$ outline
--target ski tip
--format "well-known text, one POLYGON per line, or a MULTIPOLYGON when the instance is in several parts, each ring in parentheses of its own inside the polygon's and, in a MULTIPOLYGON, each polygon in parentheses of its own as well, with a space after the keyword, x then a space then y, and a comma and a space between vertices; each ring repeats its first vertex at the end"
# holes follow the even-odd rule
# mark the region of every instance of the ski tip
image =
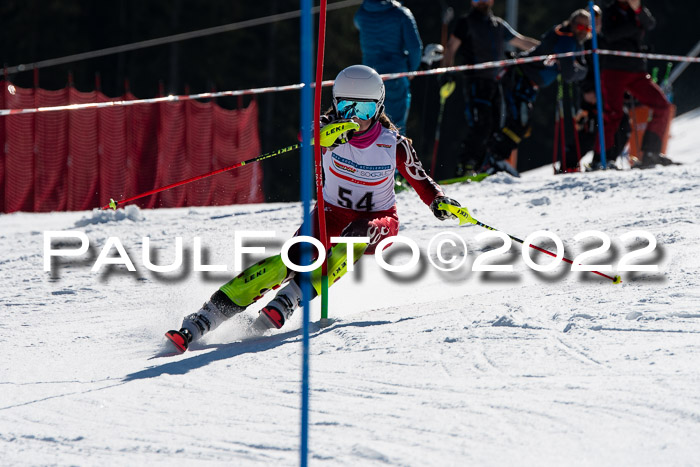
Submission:
POLYGON ((621 276, 617 275, 616 274, 613 278, 613 283, 615 284, 619 284, 623 281, 621 281, 621 276))
POLYGON ((174 330, 170 330, 165 333, 165 337, 182 353, 186 351, 188 347, 188 343, 186 338, 183 334, 178 331, 174 330))

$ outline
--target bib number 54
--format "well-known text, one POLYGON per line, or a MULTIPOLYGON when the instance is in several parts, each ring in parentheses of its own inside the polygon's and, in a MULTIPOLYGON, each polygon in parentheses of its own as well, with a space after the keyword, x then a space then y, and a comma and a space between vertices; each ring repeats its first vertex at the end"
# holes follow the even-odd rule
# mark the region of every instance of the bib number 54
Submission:
POLYGON ((352 194, 352 190, 342 187, 338 187, 338 197, 337 202, 339 206, 346 208, 360 211, 361 210, 371 211, 373 207, 372 196, 372 192, 368 190, 353 207, 352 194))

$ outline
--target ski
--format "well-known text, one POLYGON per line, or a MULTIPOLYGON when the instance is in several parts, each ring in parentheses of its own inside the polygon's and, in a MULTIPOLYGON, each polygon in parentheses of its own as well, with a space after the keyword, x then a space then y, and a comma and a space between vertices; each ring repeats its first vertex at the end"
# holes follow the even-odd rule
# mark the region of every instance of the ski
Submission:
MULTIPOLYGON (((484 172, 482 173, 474 173, 470 175, 467 175, 439 181, 437 183, 441 185, 445 185, 468 182, 479 182, 491 174, 484 172)), ((402 192, 411 189, 410 184, 402 177, 396 179, 394 188, 396 193, 402 192)))
POLYGON ((491 174, 484 172, 480 173, 474 173, 470 175, 466 175, 449 179, 438 181, 439 185, 444 185, 460 183, 467 182, 480 182, 491 174))

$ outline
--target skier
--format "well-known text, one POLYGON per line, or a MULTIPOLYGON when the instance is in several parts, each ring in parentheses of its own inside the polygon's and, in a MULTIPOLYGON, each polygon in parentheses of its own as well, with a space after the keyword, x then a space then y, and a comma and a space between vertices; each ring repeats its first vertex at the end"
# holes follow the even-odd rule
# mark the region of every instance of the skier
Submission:
MULTIPOLYGON (((339 73, 333 87, 333 107, 321 119, 321 127, 351 120, 360 126, 355 132, 339 133, 338 139, 323 152, 323 168, 325 176, 323 191, 326 220, 326 241, 335 236, 369 237, 369 244, 357 244, 352 247, 355 261, 362 254, 373 254, 379 241, 398 234, 399 223, 395 202, 393 171, 398 169, 437 218, 444 221, 454 215, 438 208, 440 202, 459 206, 458 202, 446 197, 440 186, 425 173, 408 138, 402 137, 384 112, 385 86, 379 74, 372 68, 362 65, 352 65, 339 73)), ((264 295, 267 291, 281 287, 275 298, 262 308, 254 326, 260 329, 280 329, 299 305, 301 300, 300 277, 285 266, 280 255, 275 255, 253 265, 217 290, 198 312, 185 317, 179 331, 168 331, 166 335, 181 351, 229 318, 241 312, 264 295)), ((330 285, 346 272, 347 244, 341 243, 330 248, 327 259, 330 285)), ((312 272, 313 298, 320 292, 320 270, 312 272)), ((289 250, 289 257, 296 264, 300 264, 298 243, 289 250)), ((312 213, 313 237, 319 238, 315 208, 312 213)))

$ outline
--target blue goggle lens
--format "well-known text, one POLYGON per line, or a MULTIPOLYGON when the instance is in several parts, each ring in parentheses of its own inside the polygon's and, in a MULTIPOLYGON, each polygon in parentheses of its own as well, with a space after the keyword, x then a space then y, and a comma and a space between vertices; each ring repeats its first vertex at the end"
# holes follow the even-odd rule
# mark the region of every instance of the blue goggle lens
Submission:
POLYGON ((362 120, 368 120, 375 116, 377 108, 377 102, 372 102, 345 100, 341 100, 337 105, 337 109, 340 116, 347 119, 355 116, 362 120))

